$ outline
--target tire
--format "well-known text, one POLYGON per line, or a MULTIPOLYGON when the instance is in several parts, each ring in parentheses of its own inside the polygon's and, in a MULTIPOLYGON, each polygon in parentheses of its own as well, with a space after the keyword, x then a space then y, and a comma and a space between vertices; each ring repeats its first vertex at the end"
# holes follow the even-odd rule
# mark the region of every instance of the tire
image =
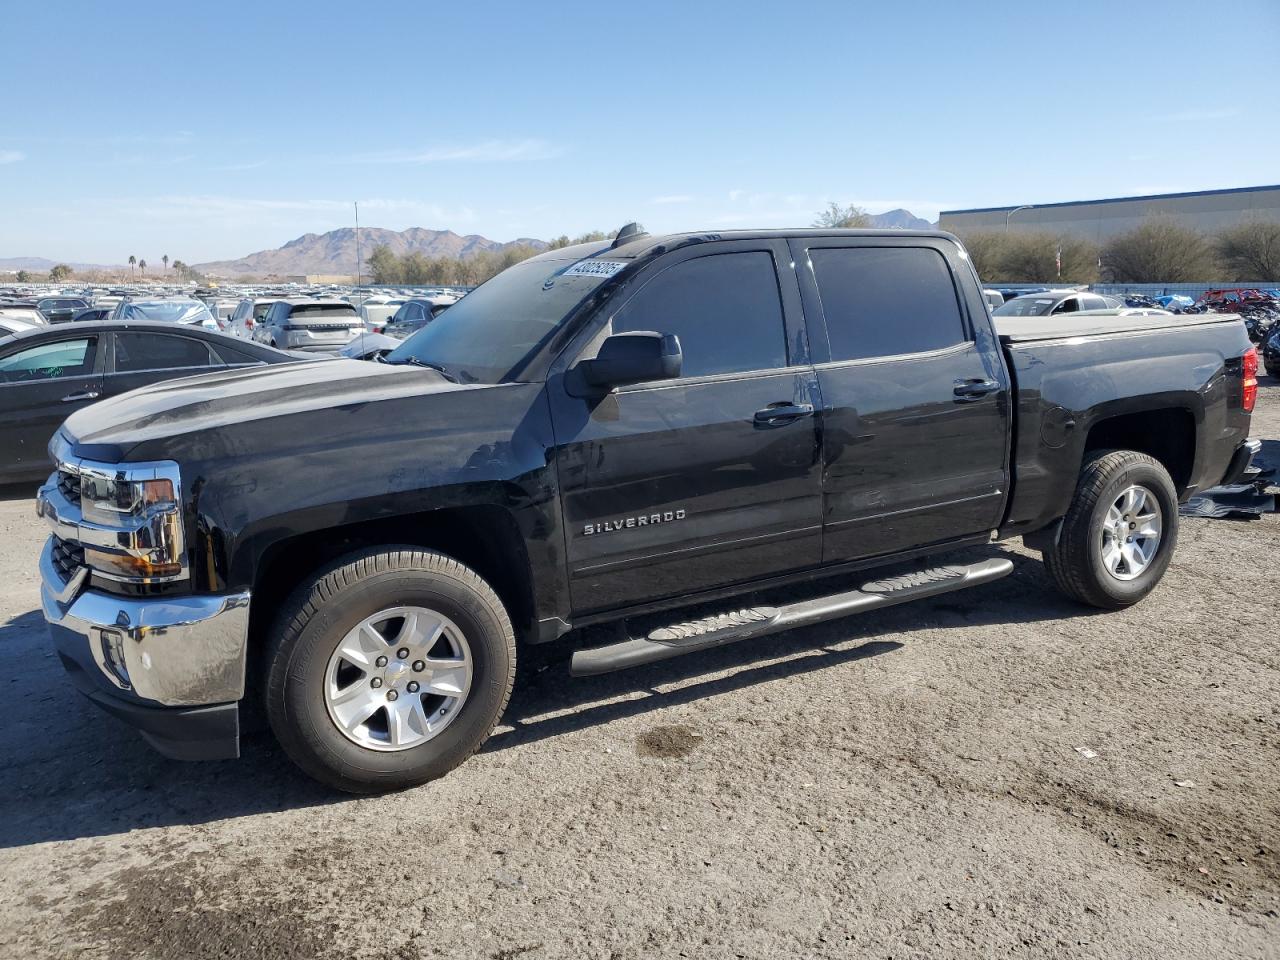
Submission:
MULTIPOLYGON (((463 763, 484 744, 508 702, 515 674, 516 654, 512 624, 498 596, 477 573, 445 555, 409 546, 392 546, 353 553, 339 560, 299 586, 283 606, 275 624, 267 659, 265 694, 267 715, 274 734, 289 757, 308 775, 336 789, 352 793, 374 793, 405 788, 436 779, 463 763), (333 694, 341 670, 361 674, 362 703, 370 697, 393 699, 390 689, 401 690, 399 708, 413 711, 412 703, 431 704, 432 693, 407 694, 406 678, 434 676, 405 671, 420 669, 420 659, 398 660, 400 640, 392 636, 380 661, 392 661, 383 671, 399 670, 395 680, 383 679, 372 657, 364 670, 342 658, 353 637, 368 637, 361 627, 388 610, 417 611, 424 609, 440 618, 442 643, 461 645, 460 664, 469 661, 469 680, 457 701, 439 697, 441 730, 412 745, 393 744, 391 704, 358 729, 343 731, 334 702, 347 688, 333 694)), ((409 620, 382 620, 375 630, 406 635, 409 620)), ((426 705, 417 729, 397 724, 407 743, 425 726, 426 705)))
POLYGON ((1091 456, 1082 469, 1074 497, 1060 528, 1056 543, 1043 553, 1045 564, 1058 589, 1071 599, 1102 609, 1123 609, 1137 603, 1155 588, 1167 570, 1176 546, 1178 527, 1178 505, 1175 487, 1166 469, 1152 457, 1132 450, 1104 451, 1091 456), (1150 559, 1138 574, 1125 565, 1120 573, 1112 573, 1102 555, 1109 537, 1114 537, 1114 528, 1107 529, 1109 510, 1128 489, 1135 486, 1143 488, 1159 506, 1161 532, 1150 559))

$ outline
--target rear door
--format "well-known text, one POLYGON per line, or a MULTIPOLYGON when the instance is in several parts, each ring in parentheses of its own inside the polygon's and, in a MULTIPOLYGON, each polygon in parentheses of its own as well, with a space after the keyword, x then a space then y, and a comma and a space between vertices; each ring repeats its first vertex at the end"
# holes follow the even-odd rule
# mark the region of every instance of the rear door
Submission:
POLYGON ((221 359, 212 354, 206 342, 196 338, 159 332, 118 332, 114 334, 114 354, 112 363, 108 366, 104 381, 104 396, 113 396, 160 381, 201 373, 224 366, 221 359))
POLYGON ((40 473, 47 464, 47 444, 66 416, 100 398, 103 387, 103 352, 98 335, 70 335, 34 345, 11 344, 0 357, 0 476, 23 477, 40 473))
POLYGON ((824 406, 823 560, 828 563, 879 556, 982 533, 998 526, 1004 502, 1009 444, 1009 386, 1001 355, 975 285, 960 280, 972 272, 955 244, 940 238, 867 238, 796 239, 792 242, 824 406))
POLYGON ((814 376, 808 360, 798 295, 785 241, 712 243, 666 256, 639 274, 620 296, 620 305, 575 358, 592 357, 609 332, 652 331, 678 336, 684 354, 683 375, 676 379, 623 387, 601 398, 580 399, 565 394, 561 377, 548 383, 551 395, 573 604, 578 613, 635 605, 820 563, 820 483, 814 376))

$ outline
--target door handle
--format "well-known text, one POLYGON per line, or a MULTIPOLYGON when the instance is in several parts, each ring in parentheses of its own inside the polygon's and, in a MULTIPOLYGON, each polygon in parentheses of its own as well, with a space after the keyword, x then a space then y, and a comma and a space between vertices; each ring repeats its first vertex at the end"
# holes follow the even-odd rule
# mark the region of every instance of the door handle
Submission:
POLYGON ((973 402, 1000 389, 1000 384, 996 381, 988 379, 974 379, 970 380, 956 380, 953 392, 957 402, 973 402))
POLYGON ((754 421, 759 424, 769 424, 785 422, 812 415, 814 411, 813 404, 803 403, 799 404, 786 402, 773 404, 754 413, 754 421))
POLYGON ((79 393, 74 393, 63 397, 61 402, 70 402, 96 399, 100 395, 98 391, 86 391, 79 393))

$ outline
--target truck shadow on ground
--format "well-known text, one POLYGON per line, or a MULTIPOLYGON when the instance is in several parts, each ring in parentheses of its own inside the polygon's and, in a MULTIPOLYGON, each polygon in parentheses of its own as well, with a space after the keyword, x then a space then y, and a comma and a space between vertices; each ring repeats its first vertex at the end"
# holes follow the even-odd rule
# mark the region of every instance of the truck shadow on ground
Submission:
MULTIPOLYGON (((0 733, 0 756, 5 757, 6 783, 0 794, 0 849, 180 824, 186 825, 353 800, 316 784, 296 771, 266 732, 247 735, 239 761, 186 764, 161 758, 130 730, 100 712, 71 687, 48 643, 41 613, 32 610, 0 626, 0 640, 14 669, 7 685, 12 713, 0 733)), ((523 659, 512 700, 485 752, 509 749, 662 708, 726 694, 787 677, 852 664, 902 649, 916 628, 996 627, 1005 623, 1087 616, 1089 612, 1057 596, 1038 563, 1021 558, 1012 576, 984 587, 730 645, 614 674, 574 680, 567 676, 568 649, 538 651, 523 659)), ((955 556, 967 563, 999 552, 996 547, 955 556)))

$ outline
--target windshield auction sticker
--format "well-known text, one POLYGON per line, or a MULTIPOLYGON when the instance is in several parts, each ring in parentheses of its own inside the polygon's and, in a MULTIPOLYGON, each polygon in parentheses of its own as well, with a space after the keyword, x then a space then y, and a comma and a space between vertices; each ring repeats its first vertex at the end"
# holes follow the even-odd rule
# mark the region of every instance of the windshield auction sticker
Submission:
POLYGON ((587 276, 603 278, 611 277, 626 266, 626 262, 596 260, 588 259, 576 263, 564 272, 563 276, 587 276))

